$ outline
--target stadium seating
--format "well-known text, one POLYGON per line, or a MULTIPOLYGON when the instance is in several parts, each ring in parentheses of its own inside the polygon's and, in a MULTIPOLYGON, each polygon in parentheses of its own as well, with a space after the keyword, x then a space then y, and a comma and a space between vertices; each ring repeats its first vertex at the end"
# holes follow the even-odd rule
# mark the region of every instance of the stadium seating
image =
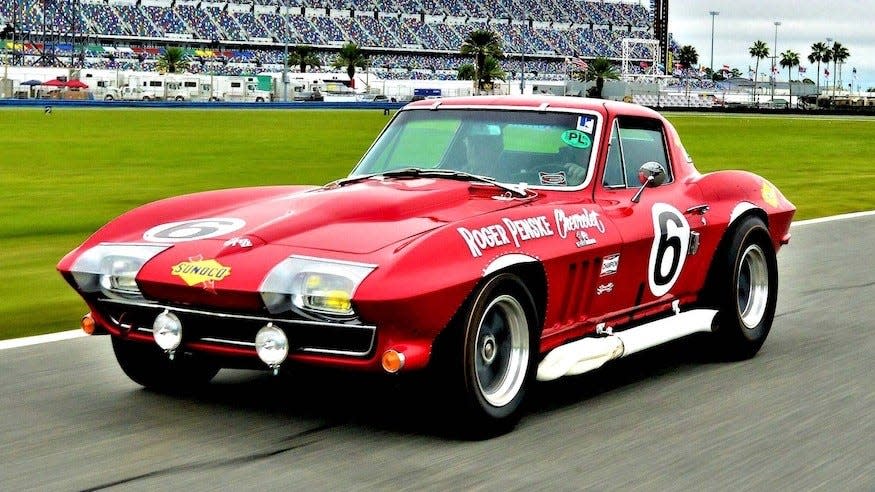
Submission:
MULTIPOLYGON (((466 35, 474 29, 492 28, 501 36, 505 53, 514 55, 502 63, 505 70, 517 73, 523 69, 519 54, 526 55, 525 71, 545 78, 565 76, 565 56, 620 58, 621 39, 628 37, 652 37, 652 13, 638 1, 605 2, 601 0, 514 0, 506 3, 481 0, 313 0, 233 0, 228 3, 155 0, 145 2, 122 0, 79 0, 79 17, 89 39, 101 39, 104 45, 130 46, 138 49, 98 53, 90 51, 85 64, 97 67, 105 65, 148 67, 153 65, 159 53, 139 48, 159 40, 194 47, 214 46, 218 43, 252 47, 225 56, 199 57, 194 70, 214 70, 218 73, 253 70, 264 65, 282 63, 281 44, 308 44, 320 50, 325 66, 330 66, 331 52, 351 40, 370 51, 374 69, 387 77, 454 77, 462 58, 456 55, 466 35)), ((0 20, 16 19, 19 31, 42 29, 42 21, 62 18, 57 12, 44 13, 40 2, 31 3, 26 12, 12 12, 19 3, 14 0, 0 0, 0 20)), ((40 50, 32 45, 21 47, 24 55, 34 55, 40 50)), ((68 14, 64 0, 57 0, 63 13, 68 14)), ((638 51, 635 56, 645 59, 645 53, 638 51)))

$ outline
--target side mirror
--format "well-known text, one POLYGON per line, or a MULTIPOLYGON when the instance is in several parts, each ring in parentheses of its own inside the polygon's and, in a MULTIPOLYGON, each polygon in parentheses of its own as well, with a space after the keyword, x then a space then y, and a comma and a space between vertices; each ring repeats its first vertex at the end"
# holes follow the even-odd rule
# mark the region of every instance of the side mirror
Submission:
POLYGON ((632 203, 638 203, 645 188, 650 187, 656 187, 661 185, 665 182, 666 176, 666 171, 662 165, 654 161, 644 163, 639 169, 638 175, 641 186, 635 195, 632 199, 632 203))

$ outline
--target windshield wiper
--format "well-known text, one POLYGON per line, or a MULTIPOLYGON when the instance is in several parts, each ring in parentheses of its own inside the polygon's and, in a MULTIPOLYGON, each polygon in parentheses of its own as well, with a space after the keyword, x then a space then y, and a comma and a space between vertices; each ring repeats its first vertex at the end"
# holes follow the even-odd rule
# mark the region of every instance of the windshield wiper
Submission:
POLYGON ((530 196, 524 183, 518 185, 514 185, 500 182, 491 177, 469 173, 462 171, 447 169, 425 169, 413 167, 409 167, 370 174, 350 177, 338 180, 328 184, 326 187, 339 187, 348 184, 359 182, 368 179, 386 177, 392 178, 415 177, 434 177, 467 181, 475 181, 489 184, 509 192, 519 197, 525 197, 530 196))

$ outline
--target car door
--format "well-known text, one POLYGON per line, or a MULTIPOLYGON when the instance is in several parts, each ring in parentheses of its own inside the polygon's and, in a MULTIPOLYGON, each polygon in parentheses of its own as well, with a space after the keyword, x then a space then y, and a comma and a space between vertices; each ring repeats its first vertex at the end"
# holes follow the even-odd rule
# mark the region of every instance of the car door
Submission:
POLYGON ((606 295, 611 308, 605 321, 619 324, 667 310, 674 300, 688 301, 695 297, 698 288, 697 275, 690 274, 709 265, 696 255, 698 229, 704 227, 707 210, 700 189, 683 176, 677 176, 670 155, 668 133, 659 119, 643 117, 619 117, 613 119, 605 161, 601 169, 601 178, 595 187, 595 200, 618 229, 623 242, 617 257, 611 259, 603 269, 598 289, 606 295), (664 182, 658 186, 641 189, 639 170, 644 163, 658 163, 665 172, 664 182))

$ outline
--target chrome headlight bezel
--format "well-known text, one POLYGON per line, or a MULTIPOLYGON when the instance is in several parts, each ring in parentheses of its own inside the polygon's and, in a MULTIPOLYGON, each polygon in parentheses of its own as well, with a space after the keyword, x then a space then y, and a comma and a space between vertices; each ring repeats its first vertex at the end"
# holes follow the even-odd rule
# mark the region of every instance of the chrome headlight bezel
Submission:
POLYGON ((100 243, 81 254, 76 260, 70 269, 71 274, 79 289, 85 293, 93 293, 100 292, 109 298, 124 299, 144 299, 136 282, 136 277, 144 264, 171 246, 167 244, 115 243, 100 243))
POLYGON ((270 271, 262 282, 259 291, 265 306, 272 315, 289 311, 336 319, 348 319, 356 317, 351 301, 361 283, 377 266, 372 264, 296 255, 292 255, 279 263, 270 271))

